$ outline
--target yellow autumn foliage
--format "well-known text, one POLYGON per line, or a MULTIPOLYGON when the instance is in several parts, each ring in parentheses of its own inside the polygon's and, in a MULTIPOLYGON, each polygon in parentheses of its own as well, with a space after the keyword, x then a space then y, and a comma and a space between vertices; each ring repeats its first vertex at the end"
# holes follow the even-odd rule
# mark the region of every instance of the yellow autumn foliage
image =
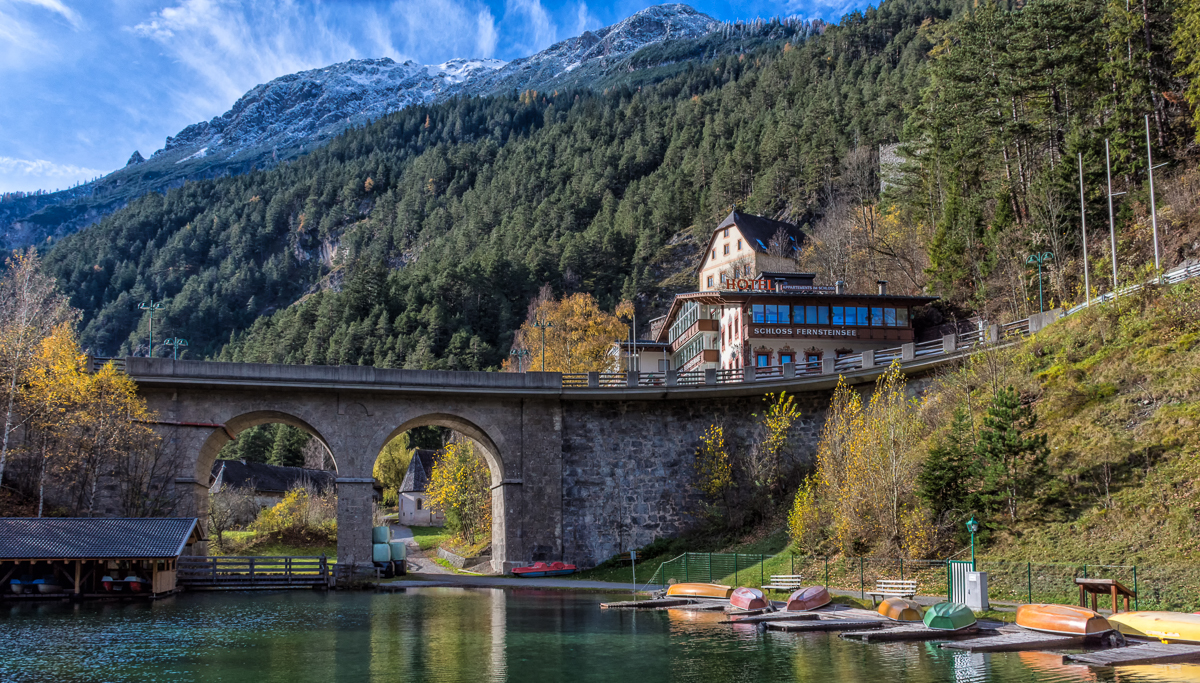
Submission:
MULTIPOLYGON (((515 350, 528 352, 519 366, 526 371, 542 371, 544 354, 544 370, 548 372, 605 372, 618 370, 619 360, 611 354, 613 342, 628 338, 629 328, 621 319, 622 313, 627 317, 632 316, 632 305, 625 301, 614 314, 601 309, 595 299, 589 293, 576 293, 559 300, 547 299, 540 303, 517 332, 513 346, 515 350)), ((504 363, 504 371, 517 371, 518 363, 511 355, 504 363)))
POLYGON ((934 531, 929 514, 917 495, 917 477, 922 460, 921 443, 923 424, 919 416, 919 402, 907 395, 906 382, 896 362, 879 379, 870 400, 865 405, 860 395, 841 378, 836 388, 818 446, 815 501, 804 499, 804 513, 793 529, 793 540, 799 543, 809 541, 814 514, 808 510, 817 510, 830 539, 844 551, 860 553, 872 548, 919 557, 934 547, 934 531))
POLYGON ((699 487, 710 500, 720 500, 733 483, 732 464, 726 445, 723 426, 711 425, 701 437, 701 444, 697 451, 697 467, 699 478, 699 487))
POLYGON ((448 526, 471 546, 490 533, 492 521, 490 479, 488 467, 481 456, 475 453, 472 442, 464 440, 447 445, 435 463, 426 489, 431 507, 442 512, 446 517, 448 526))

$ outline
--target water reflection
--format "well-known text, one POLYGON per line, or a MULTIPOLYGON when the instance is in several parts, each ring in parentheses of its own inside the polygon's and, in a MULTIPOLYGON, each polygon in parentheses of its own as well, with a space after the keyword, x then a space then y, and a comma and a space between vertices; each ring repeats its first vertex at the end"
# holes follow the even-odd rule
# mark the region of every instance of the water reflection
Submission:
POLYGON ((1097 675, 1085 667, 1061 665, 1061 656, 1030 653, 985 655, 944 650, 931 643, 863 644, 823 633, 791 634, 717 623, 725 618, 721 613, 677 611, 639 613, 597 608, 612 596, 534 590, 512 591, 430 588, 398 594, 300 592, 185 595, 151 604, 18 605, 0 612, 0 681, 220 681, 224 682, 393 681, 444 683, 499 681, 587 683, 591 681, 625 683, 744 681, 748 683, 807 682, 1013 683, 1031 681, 1118 681, 1122 683, 1200 680, 1200 666, 1128 667, 1097 675))

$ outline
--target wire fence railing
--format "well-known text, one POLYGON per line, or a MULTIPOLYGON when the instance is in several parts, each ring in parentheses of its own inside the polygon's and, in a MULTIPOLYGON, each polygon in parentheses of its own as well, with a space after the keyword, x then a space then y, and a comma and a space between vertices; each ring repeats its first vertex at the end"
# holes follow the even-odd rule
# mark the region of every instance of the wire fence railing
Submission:
MULTIPOLYGON (((689 552, 663 562, 645 585, 647 589, 666 586, 672 583, 711 583, 757 587, 769 584, 773 575, 800 576, 804 585, 820 585, 865 598, 872 592, 877 582, 887 580, 911 580, 917 582, 917 593, 922 596, 945 597, 951 594, 950 560, 939 559, 925 560, 903 558, 725 553, 701 553, 689 552)), ((989 600, 998 603, 1031 603, 1078 604, 1080 594, 1075 578, 1109 578, 1117 580, 1137 595, 1132 601, 1133 609, 1152 610, 1189 611, 1200 609, 1200 566, 1122 565, 984 559, 976 561, 976 570, 987 573, 989 600)))

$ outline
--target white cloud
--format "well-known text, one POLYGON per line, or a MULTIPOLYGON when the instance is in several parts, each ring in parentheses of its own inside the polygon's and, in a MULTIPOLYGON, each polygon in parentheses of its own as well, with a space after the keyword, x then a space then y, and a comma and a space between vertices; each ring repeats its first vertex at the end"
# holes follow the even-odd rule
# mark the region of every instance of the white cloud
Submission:
POLYGON ((53 39, 53 27, 46 25, 45 9, 62 18, 75 30, 81 29, 82 20, 79 14, 59 0, 0 0, 0 68, 15 70, 33 63, 44 63, 57 57, 53 39))
POLYGON ((505 22, 515 24, 522 29, 517 35, 511 35, 515 42, 519 41, 525 54, 532 54, 546 48, 557 40, 557 28, 548 12, 539 0, 507 0, 505 22))
POLYGON ((105 171, 68 164, 58 164, 45 160, 29 160, 0 156, 0 177, 19 179, 14 184, 19 185, 23 188, 40 187, 51 189, 48 185, 29 185, 30 181, 38 182, 42 181, 59 183, 89 180, 97 176, 103 175, 105 171))
POLYGON ((587 31, 602 27, 601 22, 595 17, 590 14, 589 9, 586 2, 580 2, 576 11, 576 22, 574 32, 575 37, 587 31))
POLYGON ((485 7, 477 14, 477 48, 479 57, 492 57, 495 53, 498 36, 494 18, 490 10, 485 7))
POLYGON ((14 3, 22 3, 37 6, 48 10, 61 16, 65 19, 74 27, 78 29, 82 25, 82 20, 79 13, 69 7, 60 0, 9 0, 14 3))

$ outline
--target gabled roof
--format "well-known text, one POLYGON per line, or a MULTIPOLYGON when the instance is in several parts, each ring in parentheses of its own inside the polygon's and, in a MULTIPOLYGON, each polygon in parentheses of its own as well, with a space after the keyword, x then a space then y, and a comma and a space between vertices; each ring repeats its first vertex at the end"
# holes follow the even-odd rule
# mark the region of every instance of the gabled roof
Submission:
POLYGON ((220 477, 222 486, 230 486, 236 488, 252 487, 256 492, 267 493, 283 493, 292 489, 299 485, 310 485, 321 490, 331 489, 335 485, 336 473, 327 471, 286 466, 281 466, 235 460, 216 460, 211 471, 214 478, 220 477))
POLYGON ((715 228, 714 233, 727 227, 736 226, 753 249, 765 252, 770 241, 781 228, 794 242, 793 247, 798 249, 803 242, 804 234, 796 225, 759 216, 744 214, 735 209, 715 228))
POLYGON ((410 464, 400 488, 400 493, 421 493, 425 492, 432 473, 433 468, 439 456, 439 452, 431 449, 415 449, 410 464))
POLYGON ((115 558, 136 559, 173 558, 180 555, 191 538, 200 539, 196 518, 0 518, 0 559, 94 559, 115 558))

